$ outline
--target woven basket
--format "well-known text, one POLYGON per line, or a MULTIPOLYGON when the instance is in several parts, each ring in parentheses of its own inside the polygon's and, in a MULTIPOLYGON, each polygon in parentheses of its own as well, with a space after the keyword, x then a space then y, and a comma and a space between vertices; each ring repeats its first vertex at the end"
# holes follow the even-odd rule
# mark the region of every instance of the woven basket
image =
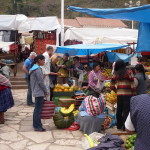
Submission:
POLYGON ((51 119, 54 115, 55 106, 55 102, 53 101, 47 101, 45 100, 43 104, 41 115, 41 119, 51 119))

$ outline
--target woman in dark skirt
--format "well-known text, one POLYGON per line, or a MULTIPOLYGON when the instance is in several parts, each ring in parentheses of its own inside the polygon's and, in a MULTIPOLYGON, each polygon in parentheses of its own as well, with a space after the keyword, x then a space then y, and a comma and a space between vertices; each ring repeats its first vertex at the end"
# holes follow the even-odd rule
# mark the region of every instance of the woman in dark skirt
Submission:
POLYGON ((4 112, 8 111, 6 110, 10 108, 14 105, 14 103, 13 97, 11 91, 10 87, 11 89, 11 84, 9 80, 4 76, 0 74, 0 124, 4 124, 4 112))

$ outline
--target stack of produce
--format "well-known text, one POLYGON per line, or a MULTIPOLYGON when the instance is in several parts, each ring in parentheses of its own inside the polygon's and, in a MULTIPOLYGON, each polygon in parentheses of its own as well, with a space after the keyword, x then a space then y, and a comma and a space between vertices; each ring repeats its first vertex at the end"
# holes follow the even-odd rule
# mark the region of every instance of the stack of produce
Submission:
POLYGON ((81 89, 76 86, 74 86, 68 87, 70 86, 65 86, 58 84, 56 84, 53 91, 56 92, 72 92, 76 90, 80 90, 81 89))
POLYGON ((146 72, 147 75, 150 75, 150 72, 146 72))
POLYGON ((110 69, 104 69, 103 74, 103 75, 105 78, 107 80, 112 78, 112 70, 110 69))
POLYGON ((70 127, 74 121, 74 116, 73 112, 75 107, 74 104, 71 104, 69 108, 68 109, 64 107, 63 107, 58 111, 60 112, 56 112, 53 118, 55 126, 60 129, 62 129, 70 127))
POLYGON ((105 93, 106 97, 106 100, 111 103, 114 104, 117 102, 117 95, 113 90, 109 93, 105 93))
POLYGON ((126 140, 125 148, 129 150, 134 150, 134 143, 137 136, 136 134, 132 134, 134 135, 130 135, 126 140))
POLYGON ((110 88, 110 83, 111 85, 110 80, 108 83, 107 81, 104 85, 104 87, 109 88, 110 88))

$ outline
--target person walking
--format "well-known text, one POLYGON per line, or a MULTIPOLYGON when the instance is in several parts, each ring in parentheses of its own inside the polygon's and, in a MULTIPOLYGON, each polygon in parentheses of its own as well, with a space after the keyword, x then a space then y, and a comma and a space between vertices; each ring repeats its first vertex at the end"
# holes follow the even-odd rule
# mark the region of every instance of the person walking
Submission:
POLYGON ((43 74, 40 66, 43 66, 45 63, 45 57, 42 55, 38 55, 34 60, 34 64, 30 70, 30 81, 33 97, 35 97, 35 106, 33 114, 33 127, 35 131, 40 131, 42 132, 46 130, 42 127, 41 118, 41 114, 44 98, 45 97, 47 96, 47 89, 44 83, 44 76, 43 74))
POLYGON ((52 56, 53 52, 53 47, 52 46, 48 46, 46 50, 47 51, 43 53, 43 55, 45 58, 45 64, 42 66, 41 66, 43 74, 44 74, 44 82, 47 89, 47 90, 48 93, 46 98, 49 102, 50 100, 50 76, 51 68, 50 70, 51 66, 51 58, 50 57, 52 56))
POLYGON ((114 72, 113 76, 111 80, 111 84, 110 88, 116 92, 117 94, 117 111, 116 115, 117 119, 117 128, 123 130, 125 130, 125 128, 124 124, 130 110, 130 100, 133 95, 135 95, 135 91, 134 78, 131 70, 127 69, 124 61, 122 60, 117 60, 115 64, 114 72))
POLYGON ((8 111, 6 110, 8 109, 12 107, 13 107, 14 103, 14 101, 11 90, 11 84, 10 82, 6 77, 1 74, 0 75, 0 124, 4 124, 4 112, 8 111))
POLYGON ((25 73, 25 75, 24 76, 28 86, 27 97, 27 105, 30 106, 34 104, 32 100, 32 93, 30 84, 29 69, 30 69, 34 59, 37 55, 35 52, 31 52, 29 56, 24 62, 23 68, 22 68, 25 73))
POLYGON ((142 94, 146 94, 147 92, 148 83, 149 79, 145 72, 145 70, 142 64, 137 64, 135 67, 135 72, 136 72, 134 80, 135 81, 136 91, 137 96, 138 95, 142 94))

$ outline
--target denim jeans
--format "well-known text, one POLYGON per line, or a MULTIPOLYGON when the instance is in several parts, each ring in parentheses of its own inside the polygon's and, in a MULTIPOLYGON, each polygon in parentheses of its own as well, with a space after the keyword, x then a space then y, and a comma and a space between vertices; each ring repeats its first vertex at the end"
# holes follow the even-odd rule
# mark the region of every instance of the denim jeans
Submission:
POLYGON ((32 93, 29 79, 27 78, 25 78, 26 81, 28 86, 27 97, 27 105, 29 105, 33 104, 32 97, 32 93))
POLYGON ((41 117, 41 113, 44 99, 44 97, 36 97, 35 100, 35 106, 33 114, 33 128, 39 130, 37 129, 42 129, 41 117))

